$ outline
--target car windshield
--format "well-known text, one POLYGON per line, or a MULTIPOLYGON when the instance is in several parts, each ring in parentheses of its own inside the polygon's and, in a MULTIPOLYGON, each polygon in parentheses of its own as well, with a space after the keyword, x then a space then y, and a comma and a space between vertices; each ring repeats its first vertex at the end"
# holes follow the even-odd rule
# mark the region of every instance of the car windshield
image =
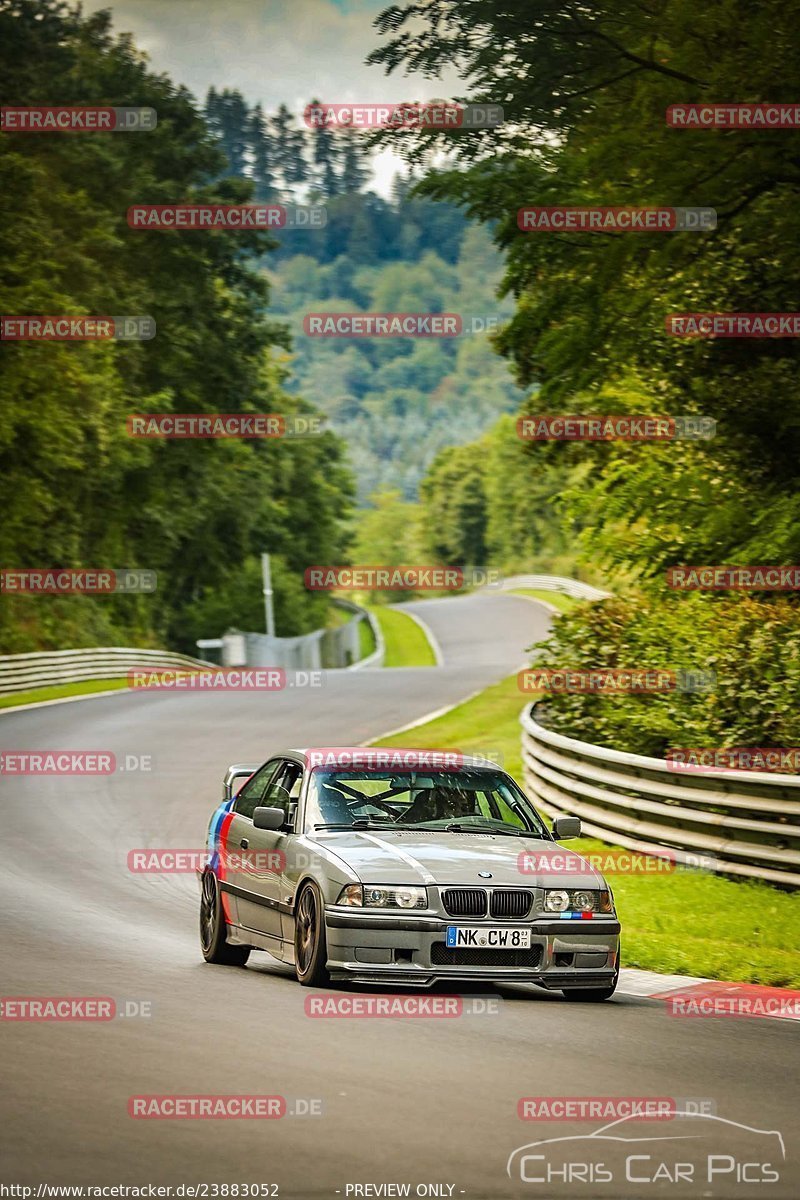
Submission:
POLYGON ((457 770, 402 772, 367 770, 314 770, 309 784, 306 823, 307 831, 323 829, 397 828, 449 833, 470 832, 525 836, 551 840, 551 835, 531 804, 510 778, 501 772, 492 769, 463 767, 457 770))

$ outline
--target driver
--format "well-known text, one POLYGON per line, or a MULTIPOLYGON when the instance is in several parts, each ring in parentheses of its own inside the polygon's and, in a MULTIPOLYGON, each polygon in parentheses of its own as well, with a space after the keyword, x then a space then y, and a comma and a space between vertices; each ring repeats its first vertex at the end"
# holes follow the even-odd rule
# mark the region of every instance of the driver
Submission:
POLYGON ((403 817, 403 821, 409 823, 458 818, 475 814, 474 797, 468 792, 458 788, 437 786, 420 790, 412 805, 403 817))

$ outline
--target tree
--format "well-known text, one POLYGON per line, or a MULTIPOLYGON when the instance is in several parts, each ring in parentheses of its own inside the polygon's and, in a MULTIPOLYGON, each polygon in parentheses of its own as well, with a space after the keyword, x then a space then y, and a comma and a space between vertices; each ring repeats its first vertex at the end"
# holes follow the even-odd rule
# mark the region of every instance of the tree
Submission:
POLYGON ((624 446, 585 448, 584 460, 601 466, 584 501, 608 535, 604 543, 617 566, 654 576, 685 556, 712 554, 716 561, 764 553, 792 562, 800 553, 800 503, 795 482, 800 443, 799 339, 679 339, 664 335, 665 316, 680 311, 789 311, 800 302, 800 255, 798 247, 800 168, 792 139, 781 132, 676 130, 667 125, 664 112, 672 103, 745 96, 795 96, 800 82, 795 33, 797 7, 770 0, 756 8, 742 0, 700 9, 687 4, 556 0, 464 0, 444 0, 431 7, 388 8, 379 21, 388 43, 371 57, 387 67, 431 71, 454 66, 470 81, 470 100, 480 103, 502 96, 505 124, 479 135, 413 131, 397 143, 411 162, 434 147, 448 147, 458 168, 433 174, 417 189, 426 195, 456 201, 491 227, 508 260, 504 288, 517 299, 516 312, 497 340, 521 384, 539 383, 536 406, 545 411, 595 411, 599 394, 607 405, 630 403, 634 412, 698 413, 717 420, 717 437, 706 445, 677 444, 665 449, 624 446), (718 227, 712 233, 521 233, 516 218, 522 205, 706 205, 718 209, 718 227))
MULTIPOLYGON (((149 314, 156 322, 158 336, 147 342, 7 342, 0 397, 5 419, 0 430, 0 559, 6 567, 146 567, 158 572, 158 591, 146 596, 4 597, 0 610, 0 651, 10 652, 92 644, 170 644, 193 651, 188 613, 232 579, 266 546, 284 560, 287 594, 309 563, 341 559, 353 486, 335 435, 296 441, 148 441, 129 437, 125 419, 135 412, 210 413, 311 412, 309 404, 285 391, 286 334, 265 317, 270 290, 252 265, 272 244, 265 232, 209 233, 158 232, 128 228, 125 212, 136 199, 167 203, 177 198, 215 203, 247 202, 253 185, 244 179, 219 179, 225 160, 188 92, 150 70, 128 37, 114 37, 107 10, 85 17, 55 0, 0 0, 0 50, 8 92, 21 104, 152 106, 160 114, 157 131, 133 136, 110 132, 87 135, 0 133, 0 180, 23 221, 0 226, 0 301, 6 314, 149 314)), ((317 619, 321 602, 297 609, 298 621, 317 619)))
MULTIPOLYGON (((314 178, 316 186, 324 198, 331 199, 341 193, 341 149, 336 135, 325 123, 313 127, 311 132, 312 158, 315 167, 314 178)), ((319 106, 319 100, 311 100, 311 108, 319 106)))
POLYGON ((480 444, 442 450, 434 460, 420 488, 421 520, 425 545, 436 561, 457 565, 485 565, 487 561, 486 532, 486 497, 480 444))
POLYGON ((248 141, 251 163, 250 176, 254 182, 254 195, 257 200, 265 201, 273 197, 275 182, 272 163, 269 136, 269 128, 261 105, 257 104, 247 118, 248 141))

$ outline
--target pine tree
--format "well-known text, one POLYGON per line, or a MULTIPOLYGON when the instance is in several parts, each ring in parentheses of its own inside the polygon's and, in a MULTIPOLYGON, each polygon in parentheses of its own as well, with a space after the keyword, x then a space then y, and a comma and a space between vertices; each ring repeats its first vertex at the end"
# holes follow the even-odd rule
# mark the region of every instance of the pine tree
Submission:
POLYGON ((249 114, 247 125, 251 167, 251 173, 255 186, 254 192, 256 200, 265 201, 274 196, 275 188, 268 125, 261 105, 257 104, 249 114))
POLYGON ((343 130, 340 136, 343 147, 342 158, 341 190, 344 194, 361 192, 369 180, 370 176, 371 157, 359 132, 353 129, 343 130))
POLYGON ((287 131, 287 154, 285 170, 287 183, 296 185, 306 183, 309 179, 309 168, 305 158, 307 143, 307 136, 303 130, 290 128, 287 131))
MULTIPOLYGON (((312 132, 313 154, 313 161, 315 165, 314 180, 318 189, 326 199, 330 199, 341 193, 340 168, 341 152, 338 145, 336 135, 324 124, 314 128, 312 132)), ((319 101, 315 99, 311 103, 312 107, 319 106, 319 101)))
POLYGON ((292 116, 285 104, 281 104, 275 116, 271 119, 273 160, 273 165, 281 187, 285 189, 288 183, 287 174, 287 167, 291 159, 292 116))
POLYGON ((248 122, 248 110, 242 94, 237 90, 225 89, 219 97, 220 118, 222 146, 228 160, 230 169, 229 174, 236 176, 244 176, 247 172, 248 122))

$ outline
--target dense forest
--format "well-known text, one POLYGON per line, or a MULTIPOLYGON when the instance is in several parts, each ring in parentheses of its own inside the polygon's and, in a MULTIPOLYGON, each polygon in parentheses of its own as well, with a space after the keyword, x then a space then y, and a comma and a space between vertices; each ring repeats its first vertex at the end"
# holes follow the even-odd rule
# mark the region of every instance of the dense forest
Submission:
POLYGON ((484 548, 496 565, 518 567, 530 556, 554 565, 566 551, 620 597, 562 619, 544 660, 558 666, 696 666, 717 670, 718 689, 705 695, 556 698, 550 708, 565 729, 651 754, 683 737, 700 744, 793 745, 800 740, 800 614, 796 594, 679 593, 666 586, 666 570, 678 564, 797 564, 800 560, 800 349, 796 338, 670 338, 664 318, 678 312, 790 312, 800 310, 800 170, 794 130, 670 128, 664 116, 669 105, 701 100, 795 100, 800 87, 796 40, 797 5, 777 3, 711 5, 543 2, 532 8, 525 0, 442 0, 427 10, 411 4, 387 9, 378 22, 385 41, 372 57, 379 67, 435 73, 454 64, 470 83, 469 102, 503 101, 506 124, 476 139, 451 140, 449 169, 430 169, 447 136, 426 129, 406 134, 400 144, 414 170, 426 173, 419 194, 459 204, 491 231, 507 262, 502 287, 516 308, 497 341, 521 386, 540 385, 523 412, 696 414, 716 420, 715 438, 657 443, 521 443, 509 419, 469 446, 443 450, 422 486, 420 505, 403 522, 430 547, 458 556, 484 548), (520 206, 557 205, 706 205, 718 210, 717 229, 707 233, 521 233, 516 221, 520 206))
POLYGON ((7 342, 3 346, 0 447, 0 561, 3 566, 148 568, 158 573, 157 592, 140 596, 3 596, 0 605, 0 651, 8 652, 90 645, 170 645, 192 651, 197 636, 215 636, 231 623, 259 629, 264 616, 257 554, 272 551, 278 628, 284 635, 313 628, 326 618, 327 600, 302 588, 303 570, 310 561, 338 561, 345 551, 353 487, 337 435, 294 441, 148 441, 129 438, 125 422, 129 412, 296 412, 310 407, 286 388, 286 336, 268 316, 269 286, 258 265, 270 246, 266 233, 167 234, 129 229, 125 212, 138 199, 157 204, 185 199, 240 203, 251 196, 251 182, 227 177, 226 160, 190 94, 149 69, 129 38, 113 36, 108 12, 82 16, 58 0, 0 0, 0 47, 2 104, 152 106, 158 113, 158 126, 148 133, 0 133, 0 171, 7 207, 2 226, 2 311, 7 314, 147 314, 156 321, 157 336, 148 342, 7 342))

